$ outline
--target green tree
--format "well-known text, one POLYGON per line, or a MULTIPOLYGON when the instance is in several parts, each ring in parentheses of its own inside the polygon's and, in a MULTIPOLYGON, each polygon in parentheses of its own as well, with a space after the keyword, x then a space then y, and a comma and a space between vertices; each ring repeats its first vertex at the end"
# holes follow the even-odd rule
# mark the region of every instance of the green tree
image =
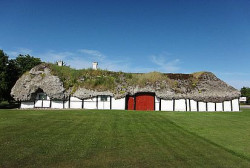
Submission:
POLYGON ((8 85, 8 86, 7 90, 6 90, 8 94, 5 96, 5 100, 9 100, 8 101, 12 100, 12 98, 10 94, 12 88, 15 84, 17 80, 20 76, 20 71, 15 61, 16 60, 11 59, 13 60, 9 60, 6 72, 7 76, 6 78, 6 82, 8 85))
POLYGON ((41 62, 40 58, 36 58, 32 56, 28 55, 19 55, 14 59, 8 60, 8 58, 7 54, 4 53, 3 50, 0 50, 0 102, 3 100, 9 100, 7 101, 13 100, 10 94, 12 88, 15 84, 19 77, 21 77, 21 75, 35 66, 41 63, 41 62))
POLYGON ((240 92, 241 90, 241 96, 243 97, 247 97, 247 102, 245 103, 249 104, 250 102, 250 88, 248 87, 245 87, 241 88, 240 92))
POLYGON ((19 54, 16 58, 9 61, 8 64, 6 72, 7 74, 7 78, 6 76, 8 86, 6 91, 7 91, 8 95, 7 93, 4 98, 9 101, 12 100, 13 100, 10 94, 12 88, 15 84, 19 77, 20 77, 26 72, 33 68, 35 66, 41 63, 41 62, 40 58, 36 58, 32 56, 28 55, 23 55, 19 54))
POLYGON ((7 79, 7 72, 6 74, 7 70, 8 62, 8 56, 2 51, 4 50, 0 50, 0 101, 1 101, 6 97, 8 85, 7 81, 6 77, 7 79))
POLYGON ((19 54, 18 57, 17 56, 15 60, 14 60, 16 65, 19 70, 19 76, 20 76, 27 71, 28 71, 34 67, 35 66, 41 63, 42 63, 40 58, 36 58, 32 56, 28 55, 30 54, 24 55, 19 54))

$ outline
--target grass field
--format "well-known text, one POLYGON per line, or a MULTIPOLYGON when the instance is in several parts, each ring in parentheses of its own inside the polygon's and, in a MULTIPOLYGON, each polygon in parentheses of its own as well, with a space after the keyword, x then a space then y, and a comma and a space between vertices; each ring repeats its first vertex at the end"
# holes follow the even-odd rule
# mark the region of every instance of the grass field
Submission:
POLYGON ((134 111, 70 110, 0 110, 0 167, 193 167, 250 167, 250 110, 243 110, 243 112, 220 112, 208 113, 196 112, 156 112, 134 111))

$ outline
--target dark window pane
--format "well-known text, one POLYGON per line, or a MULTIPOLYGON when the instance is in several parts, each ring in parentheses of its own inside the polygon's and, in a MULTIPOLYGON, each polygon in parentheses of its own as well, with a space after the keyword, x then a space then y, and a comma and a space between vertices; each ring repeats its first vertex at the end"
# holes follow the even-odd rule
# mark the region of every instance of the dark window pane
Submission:
POLYGON ((47 95, 44 93, 39 93, 38 98, 40 100, 47 100, 47 95))
POLYGON ((107 101, 108 96, 104 95, 101 96, 101 101, 107 101))

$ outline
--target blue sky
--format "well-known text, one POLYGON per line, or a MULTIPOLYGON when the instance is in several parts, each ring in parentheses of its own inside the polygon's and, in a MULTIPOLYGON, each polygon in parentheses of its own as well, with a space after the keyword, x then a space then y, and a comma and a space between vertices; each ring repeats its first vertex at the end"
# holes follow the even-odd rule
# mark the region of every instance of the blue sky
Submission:
POLYGON ((17 0, 0 0, 0 19, 1 23, 0 30, 0 46, 11 58, 15 58, 18 54, 30 54, 36 57, 40 57, 43 61, 55 62, 57 60, 63 60, 72 67, 79 68, 86 68, 91 67, 91 62, 98 61, 101 69, 130 72, 146 72, 155 71, 177 73, 190 73, 198 71, 210 71, 226 82, 239 89, 243 86, 250 86, 250 4, 250 0, 166 0, 162 1, 154 0, 148 1, 136 0, 104 0, 62 1, 43 0, 39 1, 17 0))

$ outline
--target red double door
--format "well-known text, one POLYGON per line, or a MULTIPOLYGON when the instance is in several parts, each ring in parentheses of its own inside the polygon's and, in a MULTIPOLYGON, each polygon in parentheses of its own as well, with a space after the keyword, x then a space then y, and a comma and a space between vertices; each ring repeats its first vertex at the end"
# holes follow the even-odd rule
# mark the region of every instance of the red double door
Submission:
POLYGON ((127 103, 128 110, 135 110, 150 111, 154 110, 155 103, 154 98, 155 100, 155 96, 153 94, 147 93, 141 93, 134 96, 128 96, 127 101, 128 105, 127 103))

